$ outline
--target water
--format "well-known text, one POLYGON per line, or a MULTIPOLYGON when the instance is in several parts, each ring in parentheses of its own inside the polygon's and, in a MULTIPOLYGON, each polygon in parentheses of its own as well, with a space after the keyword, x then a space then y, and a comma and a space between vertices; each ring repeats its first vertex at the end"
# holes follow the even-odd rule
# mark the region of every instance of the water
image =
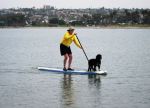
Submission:
MULTIPOLYGON (((46 72, 38 71, 37 68, 39 66, 56 67, 62 67, 63 57, 60 56, 59 49, 59 44, 61 39, 67 28, 9 28, 5 29, 0 29, 0 98, 0 108, 149 108, 150 104, 150 61, 150 36, 150 29, 100 29, 78 28, 76 30, 79 38, 82 43, 89 58, 94 58, 96 54, 101 53, 103 57, 101 69, 109 71, 107 76, 100 76, 92 77, 80 75, 65 76, 62 74, 57 74, 46 72)), ((85 57, 82 51, 72 44, 72 50, 74 58, 72 66, 74 68, 83 69, 87 69, 87 62, 85 57)))

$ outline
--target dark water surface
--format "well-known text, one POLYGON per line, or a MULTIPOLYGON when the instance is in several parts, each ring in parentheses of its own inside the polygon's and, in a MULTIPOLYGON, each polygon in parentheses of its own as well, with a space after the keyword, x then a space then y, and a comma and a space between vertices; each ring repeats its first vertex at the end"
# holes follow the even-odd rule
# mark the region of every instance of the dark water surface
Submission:
MULTIPOLYGON (((94 29, 80 28, 76 29, 79 38, 82 43, 89 58, 94 58, 96 54, 101 53, 103 57, 101 69, 109 71, 107 76, 99 76, 93 77, 81 75, 64 76, 63 74, 57 74, 46 72, 38 71, 37 68, 39 66, 56 67, 62 67, 63 57, 60 56, 59 49, 59 44, 61 39, 67 28, 10 28, 6 29, 0 29, 0 108, 149 108, 150 104, 150 29, 94 29)), ((72 50, 74 57, 72 67, 76 69, 87 69, 87 62, 82 50, 78 49, 73 43, 72 45, 72 50)))

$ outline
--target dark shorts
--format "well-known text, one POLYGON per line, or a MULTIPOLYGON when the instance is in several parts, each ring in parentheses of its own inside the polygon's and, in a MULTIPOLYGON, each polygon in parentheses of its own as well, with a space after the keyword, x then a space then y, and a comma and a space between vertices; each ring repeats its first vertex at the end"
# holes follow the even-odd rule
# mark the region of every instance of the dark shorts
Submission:
POLYGON ((62 56, 66 54, 72 54, 70 47, 68 47, 62 44, 60 44, 60 52, 62 56))

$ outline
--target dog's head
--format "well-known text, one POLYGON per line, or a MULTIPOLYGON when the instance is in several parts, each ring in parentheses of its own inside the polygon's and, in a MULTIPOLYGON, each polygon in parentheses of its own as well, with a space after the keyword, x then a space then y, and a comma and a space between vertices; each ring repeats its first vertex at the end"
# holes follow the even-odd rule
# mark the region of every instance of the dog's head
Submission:
POLYGON ((102 55, 100 54, 99 53, 96 57, 96 60, 99 61, 102 59, 102 55))

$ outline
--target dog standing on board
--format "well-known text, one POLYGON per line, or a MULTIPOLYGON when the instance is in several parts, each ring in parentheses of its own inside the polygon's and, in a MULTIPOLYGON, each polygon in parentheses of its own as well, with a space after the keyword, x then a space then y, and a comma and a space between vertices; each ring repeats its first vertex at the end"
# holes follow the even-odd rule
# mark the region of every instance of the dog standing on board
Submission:
POLYGON ((96 67, 98 67, 99 71, 100 69, 102 56, 101 54, 98 54, 95 59, 90 59, 88 62, 88 71, 96 71, 96 67))

